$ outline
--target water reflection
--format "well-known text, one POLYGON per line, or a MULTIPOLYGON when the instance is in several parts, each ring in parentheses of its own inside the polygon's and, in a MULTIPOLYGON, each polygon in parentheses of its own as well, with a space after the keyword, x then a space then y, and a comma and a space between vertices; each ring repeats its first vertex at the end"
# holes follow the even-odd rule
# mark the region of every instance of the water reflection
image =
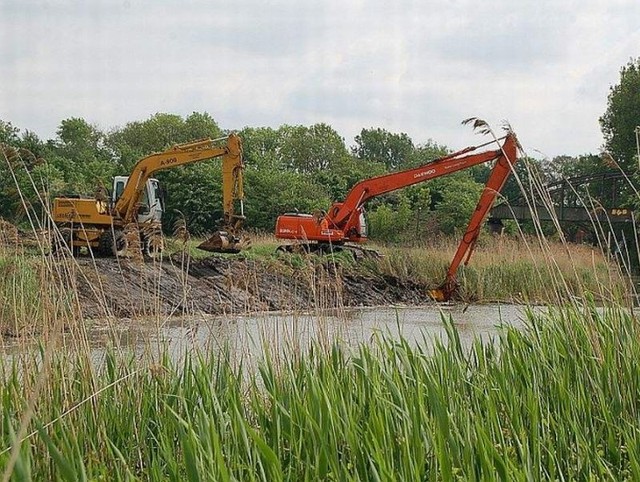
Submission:
POLYGON ((402 337, 412 344, 432 343, 437 336, 446 341, 446 335, 444 319, 451 317, 457 329, 463 346, 469 347, 476 336, 486 340, 497 334, 502 325, 522 327, 526 308, 519 305, 477 305, 469 306, 457 305, 428 305, 422 306, 361 308, 309 313, 266 313, 248 316, 236 316, 232 318, 215 317, 198 319, 173 320, 155 333, 155 342, 167 348, 173 357, 179 358, 194 350, 219 350, 226 347, 240 360, 251 361, 263 357, 266 351, 276 357, 305 352, 313 342, 330 348, 336 342, 353 348, 362 343, 369 343, 380 334, 395 338, 402 337))
MULTIPOLYGON (((288 313, 264 313, 248 315, 191 317, 148 320, 115 320, 93 324, 79 349, 89 346, 94 361, 100 365, 107 346, 114 347, 119 351, 132 353, 141 358, 156 358, 167 352, 175 361, 192 352, 209 353, 227 349, 237 363, 253 363, 268 353, 275 359, 306 352, 313 342, 327 348, 338 342, 347 347, 355 347, 363 343, 370 343, 379 335, 395 338, 402 337, 412 344, 432 344, 435 338, 447 339, 444 320, 451 318, 458 331, 462 346, 469 347, 476 336, 486 340, 497 334, 501 326, 508 325, 520 328, 523 324, 526 306, 505 304, 473 305, 452 304, 448 305, 407 306, 362 308, 348 308, 337 310, 288 313)), ((62 341, 63 347, 71 349, 74 343, 67 334, 62 341)), ((22 348, 9 350, 4 346, 4 354, 26 351, 23 343, 22 348)))

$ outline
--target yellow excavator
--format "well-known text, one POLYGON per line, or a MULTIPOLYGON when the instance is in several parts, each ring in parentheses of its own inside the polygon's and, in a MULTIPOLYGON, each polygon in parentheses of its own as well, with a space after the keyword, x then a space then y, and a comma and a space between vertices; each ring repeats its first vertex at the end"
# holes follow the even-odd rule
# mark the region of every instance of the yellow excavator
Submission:
POLYGON ((241 140, 235 133, 221 139, 204 139, 175 146, 163 152, 153 154, 138 160, 129 176, 115 176, 111 193, 99 190, 94 197, 67 196, 54 198, 52 216, 59 232, 52 238, 52 252, 60 252, 66 248, 76 255, 82 247, 88 247, 97 254, 129 257, 141 253, 152 258, 159 256, 164 246, 161 227, 162 214, 164 210, 164 195, 159 181, 151 176, 158 171, 220 157, 222 158, 223 218, 219 230, 197 247, 206 251, 238 253, 248 242, 240 236, 245 217, 243 210, 243 165, 241 140), (237 203, 240 211, 235 211, 237 203))

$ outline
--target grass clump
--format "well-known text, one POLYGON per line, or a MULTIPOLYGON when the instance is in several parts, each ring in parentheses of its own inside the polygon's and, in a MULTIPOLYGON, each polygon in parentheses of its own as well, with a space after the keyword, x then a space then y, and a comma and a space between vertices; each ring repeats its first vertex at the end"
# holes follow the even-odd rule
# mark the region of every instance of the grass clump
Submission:
POLYGON ((45 327, 50 327, 52 323, 60 317, 71 318, 74 310, 71 293, 61 280, 67 277, 67 266, 62 264, 55 269, 49 259, 42 257, 27 256, 20 252, 0 248, 0 335, 17 336, 27 333, 41 332, 45 327))
POLYGON ((13 467, 13 475, 40 480, 96 478, 158 480, 479 480, 492 479, 637 480, 640 476, 637 417, 640 412, 640 369, 635 361, 640 357, 640 326, 632 312, 613 306, 598 310, 591 304, 529 315, 526 330, 504 329, 497 342, 462 347, 453 323, 447 321, 449 340, 432 345, 428 340, 416 345, 383 337, 353 350, 315 345, 309 352, 261 362, 258 372, 243 370, 224 354, 193 354, 176 363, 166 355, 153 362, 110 353, 99 367, 84 353, 56 353, 47 365, 43 361, 44 353, 33 355, 32 362, 2 359, 0 366, 5 385, 2 394, 3 417, 0 426, 0 467, 13 467), (26 432, 34 434, 22 442, 10 465, 11 449, 20 438, 18 416, 27 406, 26 395, 37 383, 45 383, 26 432), (49 370, 43 379, 38 368, 49 370))
MULTIPOLYGON (((487 236, 482 238, 468 266, 461 265, 458 273, 459 289, 459 298, 465 301, 502 301, 539 303, 543 302, 562 303, 573 297, 580 297, 586 292, 594 293, 599 300, 617 300, 628 290, 629 285, 615 264, 604 256, 599 249, 591 246, 548 241, 543 244, 534 238, 516 238, 487 236)), ((380 273, 405 279, 417 280, 427 285, 436 286, 442 281, 458 245, 454 239, 441 238, 428 245, 396 249, 384 249, 385 257, 378 263, 368 266, 380 273)))

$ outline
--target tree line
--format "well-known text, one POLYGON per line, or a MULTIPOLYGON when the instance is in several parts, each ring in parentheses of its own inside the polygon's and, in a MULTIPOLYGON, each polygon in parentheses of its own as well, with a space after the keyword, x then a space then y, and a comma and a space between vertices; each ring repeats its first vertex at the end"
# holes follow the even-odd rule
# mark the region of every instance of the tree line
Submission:
MULTIPOLYGON (((450 152, 449 148, 433 140, 417 143, 405 133, 394 133, 381 128, 363 128, 350 146, 330 125, 320 123, 308 126, 246 127, 240 131, 244 153, 247 227, 271 232, 278 214, 297 210, 304 212, 327 208, 333 200, 342 200, 354 183, 369 177, 426 163, 450 152)), ((61 120, 53 139, 44 140, 28 129, 22 130, 7 120, 0 120, 0 142, 14 150, 5 150, 4 162, 8 164, 0 168, 0 216, 18 225, 25 221, 24 203, 37 207, 38 199, 67 194, 91 195, 98 186, 111 187, 113 176, 128 174, 138 159, 176 144, 207 137, 218 138, 228 133, 207 112, 195 112, 187 116, 161 113, 105 131, 79 117, 61 120)), ((474 208, 489 171, 489 166, 482 165, 373 199, 368 206, 370 237, 390 242, 419 240, 438 233, 452 233, 464 227, 474 208)), ((169 233, 177 219, 184 218, 192 233, 203 234, 211 230, 222 216, 221 169, 219 161, 212 160, 157 173, 168 194, 164 227, 169 233)), ((640 59, 623 66, 619 84, 611 88, 606 111, 600 119, 606 147, 620 170, 631 171, 637 167, 634 129, 640 122, 640 59)), ((611 170, 611 162, 605 163, 597 153, 579 156, 559 156, 550 160, 526 159, 515 168, 524 182, 534 173, 544 182, 611 170)), ((513 175, 501 194, 509 200, 521 194, 513 175)))

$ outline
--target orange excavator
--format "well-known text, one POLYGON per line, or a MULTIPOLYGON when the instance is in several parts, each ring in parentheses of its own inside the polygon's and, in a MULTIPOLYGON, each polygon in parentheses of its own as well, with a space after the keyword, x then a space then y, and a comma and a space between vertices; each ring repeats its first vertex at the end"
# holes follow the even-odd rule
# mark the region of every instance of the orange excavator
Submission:
POLYGON ((430 296, 437 301, 448 301, 454 294, 458 285, 456 277, 458 267, 464 258, 467 264, 476 244, 482 224, 497 195, 506 181, 517 158, 519 142, 513 132, 509 132, 504 137, 480 145, 468 147, 418 167, 366 179, 356 184, 347 195, 343 202, 334 202, 327 213, 321 211, 311 214, 288 213, 277 217, 275 238, 298 241, 297 243, 281 246, 278 250, 289 252, 303 251, 310 252, 322 252, 339 251, 350 243, 364 243, 367 239, 367 230, 364 215, 364 204, 370 199, 409 186, 436 178, 491 161, 495 162, 478 203, 447 272, 444 283, 438 288, 430 291, 430 296), (474 151, 498 142, 498 148, 477 153, 474 151))

